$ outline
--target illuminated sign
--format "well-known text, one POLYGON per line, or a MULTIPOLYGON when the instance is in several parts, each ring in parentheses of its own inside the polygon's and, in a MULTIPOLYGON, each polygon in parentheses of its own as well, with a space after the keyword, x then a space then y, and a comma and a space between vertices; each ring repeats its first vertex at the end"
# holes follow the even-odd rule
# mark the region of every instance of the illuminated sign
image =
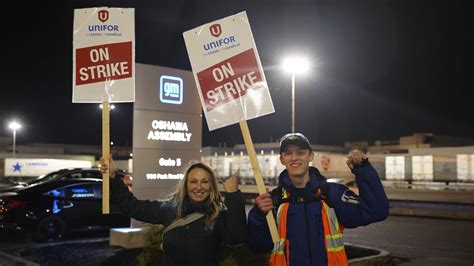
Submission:
MULTIPOLYGON (((200 150, 202 146, 202 108, 199 101, 199 97, 192 72, 178 69, 142 64, 137 64, 136 72, 137 96, 133 106, 133 193, 137 198, 152 200, 167 198, 169 194, 184 177, 184 172, 190 161, 200 160, 201 155, 200 150)), ((131 219, 134 227, 142 227, 142 224, 131 219)))
POLYGON ((149 180, 157 180, 176 179, 183 179, 184 175, 185 174, 180 173, 176 174, 166 173, 147 173, 146 175, 146 179, 149 180))
POLYGON ((159 161, 159 165, 162 166, 181 166, 181 158, 171 159, 173 158, 164 159, 166 158, 160 158, 159 161))
POLYGON ((191 140, 192 133, 187 131, 189 131, 188 126, 186 122, 174 121, 157 120, 153 120, 151 125, 154 130, 150 130, 147 137, 147 140, 175 141, 190 142, 191 140))
MULTIPOLYGON (((160 189, 164 191, 168 194, 170 189, 174 188, 179 180, 184 177, 184 172, 190 161, 200 160, 201 154, 198 150, 183 150, 178 148, 172 149, 155 149, 151 148, 143 149, 138 148, 133 151, 135 151, 133 160, 134 194, 137 188, 141 189, 150 190, 152 189, 156 191, 160 189)), ((180 146, 175 142, 169 142, 172 143, 171 147, 175 147, 180 146)), ((182 143, 189 147, 190 143, 182 143)))
POLYGON ((159 93, 161 103, 176 104, 183 104, 183 82, 182 78, 170 76, 162 75, 160 78, 160 82, 159 93))

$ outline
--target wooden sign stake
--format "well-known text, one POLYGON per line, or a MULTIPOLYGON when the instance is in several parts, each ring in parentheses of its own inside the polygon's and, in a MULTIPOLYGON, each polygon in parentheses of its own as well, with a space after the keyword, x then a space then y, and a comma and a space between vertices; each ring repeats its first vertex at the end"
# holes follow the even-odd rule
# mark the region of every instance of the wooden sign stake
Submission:
MULTIPOLYGON (((105 160, 108 160, 110 155, 110 138, 109 131, 110 123, 109 102, 105 100, 102 104, 102 155, 105 160)), ((110 214, 109 201, 109 172, 103 173, 102 178, 102 214, 110 214)))
MULTIPOLYGON (((257 160, 256 154, 253 143, 248 126, 247 122, 248 121, 244 120, 239 122, 242 133, 250 161, 253 171, 256 182, 258 193, 261 194, 267 193, 265 185, 262 176, 260 167, 257 160)), ((276 243, 280 240, 274 217, 271 211, 266 214, 267 222, 271 235, 273 242, 276 243)))

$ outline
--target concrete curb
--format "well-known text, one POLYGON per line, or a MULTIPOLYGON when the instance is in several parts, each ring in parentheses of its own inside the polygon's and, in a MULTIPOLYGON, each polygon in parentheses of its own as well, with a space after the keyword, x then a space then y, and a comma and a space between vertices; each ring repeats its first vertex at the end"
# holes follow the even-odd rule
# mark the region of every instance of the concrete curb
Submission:
POLYGON ((12 265, 16 266, 20 265, 33 266, 39 266, 39 264, 26 260, 20 257, 16 257, 0 251, 0 265, 3 266, 7 266, 12 265))
POLYGON ((474 220, 474 204, 458 203, 434 202, 421 201, 407 200, 389 200, 389 211, 390 215, 414 216, 425 217, 443 218, 463 220, 474 220))
POLYGON ((392 257, 390 253, 388 251, 371 247, 356 245, 348 243, 345 243, 346 246, 350 246, 359 249, 363 249, 372 250, 378 252, 378 254, 374 255, 357 258, 348 260, 348 264, 352 266, 365 266, 392 265, 392 257))
MULTIPOLYGON (((390 253, 388 251, 371 247, 351 244, 352 243, 345 243, 345 246, 349 246, 354 249, 365 250, 369 250, 378 254, 352 259, 348 261, 349 265, 354 266, 366 266, 391 265, 392 258, 390 253)), ((31 266, 39 266, 39 264, 29 261, 20 257, 17 257, 0 251, 0 266, 16 266, 20 265, 31 266)), ((108 238, 98 238, 100 239, 82 240, 74 240, 62 242, 52 243, 46 243, 38 246, 44 247, 67 244, 80 243, 91 243, 103 241, 108 238)))

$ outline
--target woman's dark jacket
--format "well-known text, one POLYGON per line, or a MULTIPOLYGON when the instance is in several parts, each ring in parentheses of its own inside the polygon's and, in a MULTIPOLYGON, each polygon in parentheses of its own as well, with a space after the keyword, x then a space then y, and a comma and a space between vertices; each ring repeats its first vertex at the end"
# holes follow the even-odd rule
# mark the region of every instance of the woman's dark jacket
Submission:
MULTIPOLYGON (((163 264, 167 266, 182 265, 200 265, 205 266, 218 265, 217 256, 218 247, 223 242, 230 244, 244 243, 246 234, 246 217, 244 200, 240 191, 225 194, 225 204, 226 208, 220 212, 212 231, 205 230, 205 225, 206 215, 191 224, 176 228, 170 231, 164 236, 163 243, 164 255, 163 264)), ((111 191, 111 200, 118 204, 123 213, 133 218, 147 223, 156 224, 161 224, 166 227, 174 221, 176 216, 176 203, 171 201, 160 201, 138 200, 128 189, 123 183, 120 178, 111 179, 110 185, 111 191)), ((206 203, 193 203, 186 197, 183 206, 183 216, 195 212, 206 212, 206 203)))

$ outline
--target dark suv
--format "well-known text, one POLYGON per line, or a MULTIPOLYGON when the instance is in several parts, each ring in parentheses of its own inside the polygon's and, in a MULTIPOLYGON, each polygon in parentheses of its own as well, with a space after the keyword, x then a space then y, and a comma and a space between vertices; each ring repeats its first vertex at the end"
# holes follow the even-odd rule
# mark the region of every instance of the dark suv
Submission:
MULTIPOLYGON (((68 168, 52 172, 45 175, 42 175, 28 182, 18 182, 13 185, 0 188, 0 193, 17 191, 26 187, 30 186, 34 186, 42 183, 59 180, 64 180, 82 178, 91 178, 102 179, 102 174, 98 168, 68 168)), ((128 173, 122 170, 117 170, 117 177, 122 178, 128 173)))
MULTIPOLYGON (((122 215, 116 206, 111 203, 109 215, 102 215, 102 180, 97 178, 80 178, 67 178, 35 183, 15 191, 0 193, 0 230, 20 232, 28 239, 32 238, 39 241, 52 241, 62 239, 66 233, 77 231, 100 229, 107 229, 113 227, 130 227, 130 218, 122 215)), ((89 172, 81 172, 71 171, 71 175, 89 174, 89 172)))

